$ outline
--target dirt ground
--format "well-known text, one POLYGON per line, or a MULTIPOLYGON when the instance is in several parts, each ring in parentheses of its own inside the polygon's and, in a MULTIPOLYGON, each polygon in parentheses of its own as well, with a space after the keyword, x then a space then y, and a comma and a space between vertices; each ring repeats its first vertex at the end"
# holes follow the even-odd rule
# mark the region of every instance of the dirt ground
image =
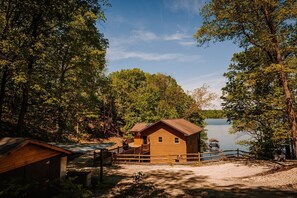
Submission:
POLYGON ((232 161, 216 162, 208 164, 198 165, 122 165, 104 168, 105 175, 103 184, 99 184, 94 188, 95 197, 272 197, 297 197, 297 165, 296 161, 281 163, 265 161, 240 161, 232 161), (139 172, 144 175, 139 179, 135 179, 139 172))

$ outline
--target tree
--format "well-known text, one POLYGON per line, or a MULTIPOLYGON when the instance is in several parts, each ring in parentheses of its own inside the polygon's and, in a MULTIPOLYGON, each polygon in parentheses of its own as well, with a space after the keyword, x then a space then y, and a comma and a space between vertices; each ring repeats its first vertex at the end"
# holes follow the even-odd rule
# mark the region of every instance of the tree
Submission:
MULTIPOLYGON (((188 96, 192 99, 188 101, 187 107, 184 113, 184 117, 203 128, 205 127, 206 124, 204 120, 206 118, 204 117, 202 109, 212 106, 211 102, 217 98, 218 98, 217 94, 210 91, 209 90, 209 86, 205 84, 203 84, 203 86, 197 88, 192 91, 188 91, 188 96)), ((207 131, 204 129, 203 130, 200 134, 200 139, 203 141, 200 141, 201 149, 203 151, 207 150, 207 146, 206 142, 208 139, 207 135, 207 131)))
POLYGON ((285 104, 282 102, 284 97, 282 90, 277 77, 278 74, 276 70, 273 70, 265 63, 269 60, 266 54, 256 48, 252 48, 248 50, 234 55, 233 59, 233 63, 229 66, 228 71, 225 76, 229 80, 223 90, 223 94, 222 98, 224 101, 223 106, 228 118, 232 120, 232 131, 235 132, 239 131, 244 132, 250 135, 252 139, 246 142, 250 147, 250 149, 253 153, 261 158, 272 158, 274 153, 282 148, 280 147, 287 142, 289 136, 287 123, 288 117, 285 110, 285 104))
POLYGON ((296 56, 297 33, 296 29, 297 9, 297 2, 294 0, 288 0, 284 1, 278 0, 272 0, 270 1, 264 0, 242 1, 236 0, 213 0, 203 7, 202 12, 204 19, 203 25, 198 30, 194 36, 197 40, 198 44, 202 45, 213 39, 215 41, 222 41, 226 39, 232 39, 242 47, 246 48, 255 47, 262 51, 266 54, 269 59, 267 66, 277 69, 277 77, 281 85, 285 97, 284 100, 288 117, 288 121, 290 126, 291 136, 295 143, 295 148, 297 148, 296 136, 297 134, 297 129, 292 91, 290 88, 287 73, 287 60, 291 57, 296 56))
MULTIPOLYGON (((111 73, 110 77, 112 85, 112 89, 115 100, 115 104, 118 110, 118 114, 122 121, 123 130, 128 131, 136 122, 155 122, 161 119, 180 118, 190 119, 196 112, 188 112, 195 101, 188 95, 182 89, 173 78, 160 73, 154 74, 145 73, 139 69, 133 69, 131 70, 123 70, 111 73)), ((196 119, 200 121, 195 123, 201 126, 203 118, 202 119, 198 113, 196 119)))
POLYGON ((106 116, 106 112, 101 112, 104 99, 103 95, 109 98, 107 92, 104 88, 109 82, 105 74, 106 63, 105 58, 105 51, 108 46, 108 42, 95 26, 98 21, 105 21, 105 16, 101 8, 109 4, 106 0, 42 1, 29 0, 21 1, 3 0, 0 4, 0 67, 1 77, 0 104, 0 118, 12 123, 16 123, 18 136, 22 136, 26 125, 35 126, 52 132, 57 131, 57 136, 62 136, 66 130, 71 132, 79 121, 84 121, 87 115, 96 113, 99 120, 106 116))
POLYGON ((201 109, 200 110, 212 107, 212 103, 216 98, 217 100, 218 96, 216 93, 208 91, 210 87, 206 84, 202 84, 204 85, 200 87, 195 89, 192 91, 188 92, 188 93, 196 102, 197 108, 201 109))

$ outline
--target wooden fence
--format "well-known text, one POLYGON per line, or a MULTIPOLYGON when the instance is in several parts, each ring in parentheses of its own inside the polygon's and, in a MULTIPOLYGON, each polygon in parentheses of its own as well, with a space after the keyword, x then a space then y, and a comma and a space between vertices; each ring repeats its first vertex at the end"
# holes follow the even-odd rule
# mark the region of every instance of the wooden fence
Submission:
POLYGON ((197 153, 191 153, 179 155, 172 155, 174 154, 168 155, 153 155, 135 154, 125 153, 121 154, 121 153, 113 155, 113 160, 111 160, 115 163, 119 163, 144 164, 193 164, 203 162, 218 161, 233 157, 234 158, 246 157, 250 157, 250 153, 248 152, 237 149, 238 150, 225 150, 209 152, 197 153))
POLYGON ((116 159, 115 155, 135 154, 133 155, 140 154, 142 155, 148 153, 150 149, 150 145, 148 144, 144 144, 146 145, 142 145, 139 147, 133 147, 135 148, 129 147, 125 148, 124 146, 112 149, 106 150, 108 149, 103 149, 102 154, 103 152, 103 155, 101 159, 101 151, 97 150, 94 151, 93 164, 95 166, 99 166, 101 160, 102 158, 103 160, 103 165, 110 165, 112 164, 114 159, 116 159))

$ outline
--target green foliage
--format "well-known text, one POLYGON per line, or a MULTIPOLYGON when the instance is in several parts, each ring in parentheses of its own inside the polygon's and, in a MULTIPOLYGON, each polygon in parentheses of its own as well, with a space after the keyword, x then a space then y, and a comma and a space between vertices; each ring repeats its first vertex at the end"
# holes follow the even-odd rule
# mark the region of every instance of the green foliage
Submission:
POLYGON ((34 125, 51 132, 55 132, 57 139, 75 130, 77 132, 89 130, 94 134, 98 134, 102 130, 107 133, 115 125, 112 120, 115 113, 112 99, 107 90, 109 82, 105 74, 105 51, 108 46, 108 42, 96 27, 97 21, 104 21, 105 17, 102 8, 109 5, 106 0, 92 1, 37 1, 33 0, 17 1, 6 0, 1 2, 0 11, 0 71, 1 75, 0 106, 0 118, 17 124, 18 135, 22 135, 25 126, 34 125), (90 122, 94 127, 89 127, 90 122))
POLYGON ((1 198, 8 197, 14 198, 15 197, 29 197, 35 194, 33 193, 37 191, 38 191, 38 182, 31 180, 26 180, 19 178, 15 178, 13 179, 7 180, 3 181, 3 179, 0 183, 0 196, 1 198))
POLYGON ((117 108, 119 117, 123 118, 123 130, 126 131, 130 129, 135 123, 144 122, 152 123, 162 119, 178 118, 183 117, 187 107, 192 101, 191 97, 188 96, 176 82, 172 77, 161 74, 153 74, 145 73, 139 69, 134 69, 130 70, 123 70, 111 73, 110 77, 112 85, 112 91, 114 95, 116 108, 117 108))
POLYGON ((50 197, 61 198, 87 198, 92 197, 92 192, 83 187, 82 185, 74 184, 71 179, 58 179, 60 180, 55 180, 49 183, 47 187, 48 189, 45 191, 50 192, 48 196, 50 197))
POLYGON ((253 48, 252 49, 235 55, 234 56, 232 65, 230 65, 229 70, 225 75, 228 79, 227 85, 223 89, 223 95, 222 99, 224 100, 223 106, 227 116, 232 122, 232 131, 236 132, 241 131, 250 134, 253 139, 247 142, 250 146, 251 151, 258 155, 260 157, 271 157, 275 150, 280 149, 281 145, 285 143, 286 139, 289 137, 286 111, 285 110, 285 104, 281 103, 284 96, 282 89, 279 85, 276 71, 270 71, 269 74, 263 72, 267 67, 265 63, 267 60, 264 54, 253 48))
POLYGON ((12 198, 27 197, 35 197, 54 198, 52 197, 59 198, 65 197, 68 198, 87 198, 92 196, 92 192, 84 188, 80 185, 74 184, 71 180, 67 179, 59 179, 55 180, 45 183, 40 183, 36 181, 22 178, 15 178, 7 180, 0 182, 0 198, 8 197, 12 198))
POLYGON ((297 29, 297 2, 294 0, 286 0, 288 1, 274 0, 269 1, 263 0, 251 1, 245 0, 212 0, 205 5, 201 11, 204 19, 203 25, 199 28, 194 36, 197 40, 198 44, 202 45, 211 41, 217 41, 232 40, 246 51, 234 55, 233 60, 233 64, 230 65, 229 70, 225 75, 228 79, 227 85, 224 89, 223 104, 225 110, 228 118, 233 121, 233 131, 243 131, 251 134, 254 139, 251 143, 251 149, 261 156, 270 157, 275 150, 289 137, 295 139, 297 133, 295 109, 296 109, 296 100, 294 96, 296 88, 294 81, 296 74, 292 63, 296 61, 297 29))

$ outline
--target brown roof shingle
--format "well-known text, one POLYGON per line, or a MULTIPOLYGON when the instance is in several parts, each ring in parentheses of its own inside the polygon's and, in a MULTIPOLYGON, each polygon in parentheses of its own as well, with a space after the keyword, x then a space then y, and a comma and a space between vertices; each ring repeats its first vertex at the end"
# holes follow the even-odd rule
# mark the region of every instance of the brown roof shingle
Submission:
POLYGON ((69 151, 56 146, 51 145, 44 142, 39 141, 30 139, 28 138, 21 138, 9 137, 5 137, 0 139, 0 158, 3 157, 8 154, 30 143, 33 144, 37 145, 61 152, 67 154, 71 154, 71 152, 69 151))
POLYGON ((143 130, 151 125, 151 123, 136 123, 130 130, 130 132, 139 132, 143 130))
MULTIPOLYGON (((189 136, 202 131, 203 129, 200 127, 184 119, 163 119, 159 121, 146 127, 143 127, 141 131, 137 131, 137 132, 141 132, 152 126, 153 126, 161 122, 173 128, 182 133, 186 136, 189 136)), ((139 125, 139 129, 140 127, 142 125, 139 125)), ((141 124, 143 123, 138 123, 141 124)))
POLYGON ((199 132, 202 131, 202 128, 184 119, 166 119, 164 120, 160 120, 164 123, 170 126, 183 133, 184 133, 185 136, 189 136, 199 132))

